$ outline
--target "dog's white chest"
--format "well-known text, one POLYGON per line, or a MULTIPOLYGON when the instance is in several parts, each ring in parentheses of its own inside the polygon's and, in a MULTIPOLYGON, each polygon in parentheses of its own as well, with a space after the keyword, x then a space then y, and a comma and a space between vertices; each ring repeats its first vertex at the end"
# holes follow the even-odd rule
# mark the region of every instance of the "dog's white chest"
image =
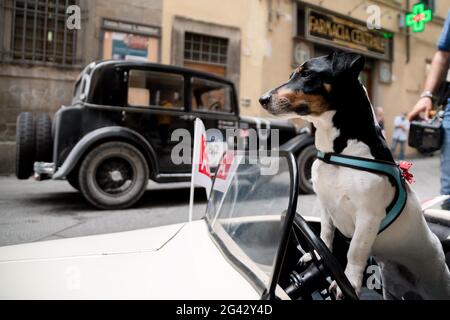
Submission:
POLYGON ((351 238, 353 235, 355 227, 356 216, 355 199, 355 190, 351 187, 353 183, 351 177, 348 173, 349 169, 326 164, 318 160, 314 163, 312 176, 315 191, 323 208, 331 217, 334 224, 346 237, 351 238))
MULTIPOLYGON (((393 198, 394 190, 386 177, 367 172, 339 166, 327 164, 319 160, 314 163, 312 170, 312 178, 315 191, 323 208, 327 211, 336 227, 347 237, 352 237, 355 229, 356 215, 362 215, 373 214, 373 208, 385 210, 393 198)), ((373 158, 367 145, 363 143, 355 141, 350 141, 343 154, 351 155, 366 158, 373 158)))

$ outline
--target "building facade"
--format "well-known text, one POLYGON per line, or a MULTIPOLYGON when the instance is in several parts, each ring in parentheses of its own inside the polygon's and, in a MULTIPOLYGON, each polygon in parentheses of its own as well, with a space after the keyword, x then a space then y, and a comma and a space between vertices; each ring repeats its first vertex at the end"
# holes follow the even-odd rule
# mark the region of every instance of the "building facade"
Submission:
POLYGON ((161 44, 162 0, 11 0, 0 0, 0 174, 10 174, 14 172, 15 158, 15 129, 17 116, 20 112, 31 111, 36 114, 43 113, 53 114, 60 106, 70 104, 73 92, 74 82, 85 65, 95 60, 111 58, 126 58, 130 56, 155 62, 161 62, 161 44), (80 7, 81 29, 68 29, 66 23, 71 13, 67 8, 72 5, 80 7))
POLYGON ((418 0, 307 0, 303 1, 289 0, 129 0, 95 0, 0 0, 0 124, 0 174, 8 174, 14 171, 15 145, 15 123, 18 113, 25 111, 54 113, 61 105, 70 104, 73 88, 73 83, 81 69, 91 61, 102 59, 131 59, 179 65, 215 73, 233 79, 239 92, 241 111, 244 115, 266 115, 257 102, 261 94, 285 81, 294 68, 309 58, 326 54, 334 50, 350 50, 366 55, 367 65, 361 77, 375 106, 385 110, 387 135, 391 135, 395 116, 410 109, 421 93, 427 71, 436 48, 436 43, 450 6, 450 0, 435 0, 421 1, 433 10, 433 18, 421 33, 413 33, 403 26, 404 16, 418 0), (65 24, 69 16, 66 9, 73 4, 81 8, 81 29, 68 29, 65 24), (381 30, 368 29, 367 21, 372 11, 378 8, 381 14, 381 30))

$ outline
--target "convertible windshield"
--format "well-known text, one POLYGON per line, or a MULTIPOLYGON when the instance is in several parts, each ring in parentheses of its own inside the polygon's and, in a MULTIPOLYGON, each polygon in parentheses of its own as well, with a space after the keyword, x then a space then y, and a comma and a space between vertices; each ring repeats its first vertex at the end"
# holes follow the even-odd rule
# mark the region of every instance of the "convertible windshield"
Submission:
POLYGON ((261 157, 252 159, 248 156, 242 156, 235 153, 227 153, 219 166, 207 210, 207 219, 215 236, 235 259, 261 281, 266 289, 273 274, 275 262, 282 238, 285 215, 288 209, 291 184, 291 175, 287 158, 279 157, 261 157))

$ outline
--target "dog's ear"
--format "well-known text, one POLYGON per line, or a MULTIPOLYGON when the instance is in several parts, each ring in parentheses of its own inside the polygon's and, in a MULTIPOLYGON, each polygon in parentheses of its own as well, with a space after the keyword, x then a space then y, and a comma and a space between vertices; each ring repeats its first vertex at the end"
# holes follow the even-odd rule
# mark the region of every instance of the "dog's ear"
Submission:
POLYGON ((352 79, 357 79, 364 68, 365 64, 365 60, 364 56, 358 54, 352 53, 340 53, 334 52, 328 57, 332 63, 333 75, 336 77, 348 77, 352 79))

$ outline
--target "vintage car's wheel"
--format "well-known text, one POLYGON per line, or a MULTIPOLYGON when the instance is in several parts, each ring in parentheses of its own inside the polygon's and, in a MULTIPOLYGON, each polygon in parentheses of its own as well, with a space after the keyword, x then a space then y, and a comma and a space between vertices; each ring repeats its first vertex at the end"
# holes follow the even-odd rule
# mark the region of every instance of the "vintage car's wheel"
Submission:
POLYGON ((35 121, 36 139, 36 156, 35 161, 40 162, 51 162, 52 160, 53 141, 52 136, 52 124, 49 115, 45 114, 41 114, 36 117, 35 121))
POLYGON ((148 184, 149 176, 149 169, 145 158, 140 151, 133 146, 129 144, 121 142, 109 142, 95 148, 86 156, 81 165, 79 172, 79 182, 80 190, 86 199, 97 208, 102 209, 122 209, 130 207, 140 199, 145 191, 148 184))
POLYGON ((317 157, 317 151, 314 145, 310 145, 301 151, 297 159, 299 172, 299 188, 302 193, 307 194, 314 194, 312 179, 312 166, 315 161, 317 157))
POLYGON ((35 159, 35 134, 34 121, 32 113, 26 112, 28 113, 21 113, 18 117, 17 121, 16 136, 16 175, 18 179, 24 180, 29 179, 33 172, 33 168, 35 159))

